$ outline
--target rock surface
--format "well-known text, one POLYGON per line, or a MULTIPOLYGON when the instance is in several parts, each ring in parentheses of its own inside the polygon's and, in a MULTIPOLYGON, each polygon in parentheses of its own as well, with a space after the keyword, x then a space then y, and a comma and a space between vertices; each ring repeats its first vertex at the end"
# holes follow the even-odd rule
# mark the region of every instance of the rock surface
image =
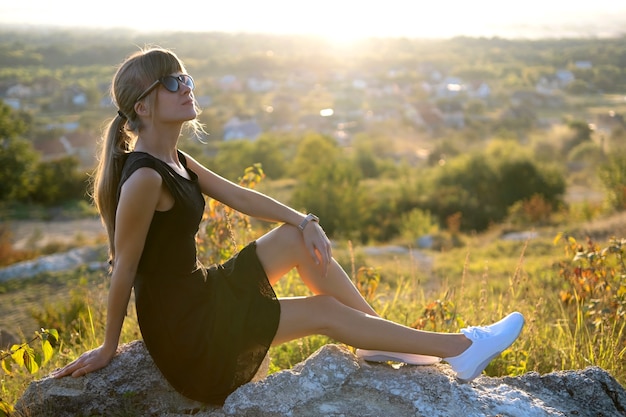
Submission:
POLYGON ((86 266, 90 269, 106 269, 109 265, 102 260, 102 255, 105 251, 102 246, 95 246, 91 247, 82 247, 73 249, 67 252, 54 254, 40 257, 32 260, 20 262, 0 269, 0 282, 7 281, 13 279, 23 279, 30 278, 42 273, 64 271, 71 270, 80 266, 86 266))
POLYGON ((429 417, 472 416, 532 417, 537 416, 626 417, 626 391, 616 380, 598 367, 541 375, 533 372, 517 377, 494 378, 482 376, 467 385, 457 382, 449 366, 444 363, 425 367, 367 363, 359 360, 348 348, 336 345, 327 345, 290 370, 285 370, 242 386, 229 397, 223 407, 206 406, 187 399, 176 393, 163 378, 151 360, 142 342, 137 341, 123 346, 109 366, 102 370, 77 379, 69 377, 58 380, 47 378, 31 383, 16 405, 16 416, 95 416, 128 415, 170 417, 182 417, 192 414, 199 417, 276 417, 280 416, 309 417, 331 416, 336 417, 425 416, 429 417))

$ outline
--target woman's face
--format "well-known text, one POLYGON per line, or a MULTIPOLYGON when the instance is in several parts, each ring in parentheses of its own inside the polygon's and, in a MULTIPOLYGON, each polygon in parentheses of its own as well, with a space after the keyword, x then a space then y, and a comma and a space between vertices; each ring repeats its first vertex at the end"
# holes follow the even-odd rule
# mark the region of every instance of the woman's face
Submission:
POLYGON ((154 95, 151 101, 156 104, 152 107, 154 111, 153 116, 155 121, 170 123, 182 123, 196 118, 197 114, 193 93, 194 83, 192 78, 188 75, 179 72, 175 72, 156 81, 147 88, 140 96, 138 102, 143 100, 150 95, 154 95))
POLYGON ((193 79, 188 75, 177 72, 160 79, 154 87, 155 95, 153 102, 158 104, 153 107, 155 111, 154 115, 159 121, 169 123, 182 123, 196 118, 197 114, 192 90, 194 86, 193 79))

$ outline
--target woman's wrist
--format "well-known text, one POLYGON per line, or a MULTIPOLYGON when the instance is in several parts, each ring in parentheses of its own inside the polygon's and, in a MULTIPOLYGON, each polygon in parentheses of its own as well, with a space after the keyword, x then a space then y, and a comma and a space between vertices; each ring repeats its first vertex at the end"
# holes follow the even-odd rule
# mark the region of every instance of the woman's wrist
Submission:
POLYGON ((299 229, 303 232, 306 227, 310 222, 314 222, 319 223, 319 218, 315 215, 309 212, 306 216, 298 226, 299 229))

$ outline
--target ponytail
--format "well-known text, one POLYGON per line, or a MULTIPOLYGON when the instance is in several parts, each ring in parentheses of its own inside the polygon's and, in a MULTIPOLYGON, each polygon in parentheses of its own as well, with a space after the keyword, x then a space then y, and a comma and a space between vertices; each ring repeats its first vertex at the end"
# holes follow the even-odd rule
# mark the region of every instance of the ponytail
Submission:
POLYGON ((118 112, 117 116, 111 121, 102 142, 97 166, 94 177, 94 186, 93 195, 95 204, 100 214, 104 226, 107 231, 111 261, 114 259, 115 253, 114 241, 115 227, 115 217, 118 201, 118 189, 120 184, 123 165, 129 152, 133 146, 133 140, 126 129, 127 121, 122 112, 118 112))

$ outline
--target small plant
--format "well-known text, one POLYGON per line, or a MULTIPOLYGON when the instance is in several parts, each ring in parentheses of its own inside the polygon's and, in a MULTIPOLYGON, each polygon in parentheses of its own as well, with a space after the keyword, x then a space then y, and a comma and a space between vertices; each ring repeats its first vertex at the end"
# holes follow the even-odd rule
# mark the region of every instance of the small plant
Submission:
POLYGON ((376 292, 380 284, 381 276, 377 269, 363 266, 359 268, 356 274, 356 287, 363 297, 368 303, 373 304, 376 298, 376 292))
MULTIPOLYGON (((31 374, 35 373, 52 358, 55 348, 59 341, 59 336, 56 329, 41 329, 41 331, 35 332, 35 336, 30 341, 20 344, 15 344, 10 347, 8 351, 0 350, 0 364, 3 371, 8 375, 12 375, 16 372, 13 368, 15 364, 20 369, 25 369, 31 374), (40 349, 36 350, 31 345, 39 339, 41 342, 40 349)), ((7 402, 0 398, 0 417, 5 417, 10 415, 14 408, 7 402)))
MULTIPOLYGON (((209 199, 203 218, 204 228, 197 239, 199 257, 209 264, 220 263, 234 255, 243 246, 237 242, 237 234, 245 238, 251 235, 251 227, 249 217, 213 199, 209 199)), ((239 185, 253 189, 264 177, 264 173, 259 163, 244 170, 244 175, 239 178, 239 185)))
POLYGON ((422 330, 441 331, 448 328, 450 324, 458 320, 455 303, 448 299, 448 292, 443 299, 438 299, 429 303, 425 306, 421 317, 419 317, 415 323, 413 323, 411 327, 422 330))
POLYGON ((624 371, 624 360, 626 354, 626 265, 624 258, 626 251, 626 239, 611 238, 607 246, 603 248, 589 238, 584 245, 579 243, 571 236, 561 234, 555 239, 556 243, 562 238, 566 239, 565 252, 571 261, 559 262, 559 275, 569 286, 559 293, 566 319, 560 326, 562 333, 571 341, 568 345, 570 349, 569 360, 576 366, 585 366, 593 364, 620 374, 624 371))
POLYGON ((588 237, 586 245, 580 244, 571 236, 558 235, 555 242, 565 237, 567 241, 565 248, 566 255, 572 258, 571 262, 560 262, 559 275, 570 284, 569 288, 560 292, 561 299, 565 304, 579 303, 590 322, 596 326, 602 322, 623 320, 626 315, 626 265, 624 258, 626 251, 626 239, 611 238, 608 245, 602 248, 588 237))
POLYGON ((59 335, 56 329, 41 329, 41 332, 35 332, 35 337, 29 341, 20 345, 14 344, 8 351, 0 350, 0 360, 3 371, 9 375, 12 375, 12 363, 25 368, 32 374, 36 373, 42 365, 46 364, 52 357, 56 346, 59 340, 59 335), (38 352, 30 345, 37 340, 41 340, 41 352, 38 352))

